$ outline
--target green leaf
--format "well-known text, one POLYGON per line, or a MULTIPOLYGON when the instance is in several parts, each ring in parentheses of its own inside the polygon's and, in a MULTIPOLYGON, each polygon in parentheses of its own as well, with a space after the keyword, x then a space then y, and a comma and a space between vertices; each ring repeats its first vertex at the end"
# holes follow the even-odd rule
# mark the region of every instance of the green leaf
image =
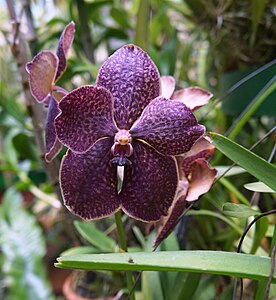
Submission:
POLYGON ((0 208, 0 245, 3 256, 3 261, 2 270, 8 284, 8 299, 21 299, 48 300, 53 299, 49 285, 46 278, 45 268, 43 260, 45 253, 45 242, 43 238, 43 234, 41 229, 38 225, 34 216, 29 213, 21 206, 22 200, 21 195, 11 188, 4 194, 4 200, 0 208))
POLYGON ((114 252, 116 248, 116 244, 114 240, 110 238, 101 231, 97 229, 94 222, 75 221, 74 224, 76 228, 83 238, 90 242, 90 243, 103 252, 114 252))
POLYGON ((244 173, 248 172, 246 170, 240 167, 236 166, 230 167, 232 166, 215 166, 214 168, 216 169, 218 173, 217 172, 217 177, 219 177, 223 175, 223 177, 228 177, 244 173), (227 172, 224 176, 223 174, 227 171, 227 172))
POLYGON ((199 273, 191 273, 185 274, 185 279, 181 278, 181 274, 183 277, 184 273, 178 273, 178 276, 175 282, 175 286, 172 292, 174 292, 176 296, 175 297, 176 300, 189 299, 193 299, 194 294, 196 291, 198 287, 201 278, 201 274, 199 273))
POLYGON ((255 254, 258 248, 261 244, 262 240, 264 237, 268 229, 269 223, 269 219, 266 217, 264 217, 262 218, 256 222, 252 248, 251 249, 250 254, 255 254))
MULTIPOLYGON (((81 255, 62 257, 57 258, 56 267, 71 269, 96 270, 114 270, 137 271, 168 271, 204 273, 242 277, 257 280, 263 280, 268 279, 271 269, 271 259, 268 257, 219 251, 167 251, 165 252, 154 252, 124 253, 120 253, 93 255, 81 255)), ((273 282, 276 282, 276 273, 273 274, 273 282)))
POLYGON ((142 287, 143 299, 146 300, 162 300, 164 299, 162 291, 162 289, 158 272, 146 272, 142 273, 142 287))
POLYGON ((265 193, 275 193, 275 191, 274 191, 262 182, 252 182, 254 183, 249 183, 244 185, 245 188, 251 191, 265 193))
POLYGON ((274 190, 276 191, 276 167, 270 163, 269 163, 262 158, 238 144, 219 134, 211 132, 210 134, 212 138, 214 146, 229 158, 246 170, 251 174, 274 190))
POLYGON ((136 25, 135 32, 134 43, 146 51, 147 51, 148 45, 148 29, 149 13, 150 3, 149 5, 149 0, 140 0, 139 7, 137 15, 136 25))
POLYGON ((237 218, 247 218, 251 216, 259 215, 260 213, 246 205, 240 204, 229 203, 225 203, 223 206, 223 212, 225 215, 237 218))

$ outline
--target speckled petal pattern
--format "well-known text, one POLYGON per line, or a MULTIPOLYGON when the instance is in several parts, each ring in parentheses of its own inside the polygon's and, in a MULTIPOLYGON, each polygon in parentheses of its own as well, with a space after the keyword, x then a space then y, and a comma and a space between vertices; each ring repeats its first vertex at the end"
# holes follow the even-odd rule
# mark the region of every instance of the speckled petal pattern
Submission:
POLYGON ((198 138, 203 135, 205 131, 205 127, 198 124, 196 119, 190 109, 188 108, 181 102, 168 100, 162 97, 158 97, 149 104, 145 109, 140 119, 130 130, 132 137, 144 140, 161 153, 165 155, 178 155, 189 151, 198 138))
POLYGON ((112 214, 119 209, 120 205, 118 198, 117 187, 117 171, 116 167, 110 163, 112 157, 110 149, 113 143, 113 139, 109 138, 101 140, 94 144, 90 150, 83 154, 76 154, 69 150, 62 162, 60 174, 60 180, 63 198, 66 207, 73 213, 84 219, 88 220, 100 218, 108 216, 112 214))
POLYGON ((100 138, 112 136, 116 133, 117 129, 114 123, 113 114, 113 98, 109 91, 102 87, 88 86, 83 86, 77 89, 76 89, 69 93, 60 101, 59 106, 61 113, 55 120, 55 124, 57 135, 60 141, 74 152, 81 153, 86 151, 100 138))
POLYGON ((42 51, 36 55, 32 61, 26 64, 26 69, 29 76, 29 80, 30 90, 34 98, 39 102, 43 102, 48 95, 52 90, 57 71, 58 63, 59 62, 58 58, 55 54, 50 51, 42 51))
POLYGON ((129 158, 132 163, 132 166, 125 166, 124 182, 119 196, 122 203, 122 209, 129 215, 134 218, 147 222, 160 220, 161 216, 166 215, 174 199, 176 192, 178 180, 176 165, 174 158, 167 156, 163 156, 158 153, 151 147, 138 141, 133 141, 133 155, 129 158))
POLYGON ((62 147, 62 144, 58 141, 54 124, 54 121, 56 117, 60 112, 57 101, 52 96, 49 103, 49 104, 46 121, 45 135, 46 141, 46 152, 45 157, 46 161, 50 162, 60 151, 62 147))
POLYGON ((129 129, 131 126, 141 114, 143 110, 150 101, 160 95, 160 83, 158 70, 155 65, 146 52, 134 45, 126 45, 114 53, 102 66, 99 72, 97 80, 97 85, 107 88, 112 94, 114 98, 115 118, 117 124, 120 129, 129 129))
POLYGON ((74 22, 70 22, 65 28, 63 31, 58 44, 57 52, 56 52, 59 59, 58 69, 57 72, 55 80, 56 81, 59 79, 64 72, 67 66, 66 57, 69 50, 72 44, 74 38, 75 26, 74 22))
POLYGON ((170 76, 162 76, 160 77, 161 85, 161 96, 163 96, 165 98, 170 99, 173 94, 173 93, 175 89, 175 81, 174 77, 170 76))
POLYGON ((176 100, 178 100, 182 102, 188 107, 192 110, 195 110, 208 103, 208 101, 212 98, 213 94, 206 90, 202 89, 198 87, 191 87, 183 89, 177 91, 173 93, 171 99, 176 100))

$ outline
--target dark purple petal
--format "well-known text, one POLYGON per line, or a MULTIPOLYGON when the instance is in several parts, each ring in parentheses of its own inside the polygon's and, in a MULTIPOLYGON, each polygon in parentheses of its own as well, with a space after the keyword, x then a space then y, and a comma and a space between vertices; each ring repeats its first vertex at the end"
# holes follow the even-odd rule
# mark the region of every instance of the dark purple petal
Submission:
POLYGON ((81 153, 86 151, 100 138, 112 136, 116 133, 117 129, 114 123, 113 114, 113 98, 109 91, 102 87, 87 86, 83 86, 74 90, 66 95, 59 103, 59 109, 61 110, 61 114, 56 118, 55 123, 57 135, 61 142, 75 152, 81 153))
POLYGON ((146 222, 155 221, 159 220, 162 216, 166 215, 174 199, 176 192, 178 180, 178 177, 175 160, 171 157, 161 155, 151 147, 138 141, 133 141, 133 155, 128 159, 132 162, 132 166, 126 165, 122 189, 119 195, 122 203, 122 209, 130 216, 146 222))
POLYGON ((97 80, 97 84, 106 88, 111 92, 114 98, 115 116, 115 121, 120 129, 129 129, 141 114, 143 110, 150 101, 160 95, 160 83, 158 70, 155 65, 146 52, 134 45, 126 45, 114 53, 102 66, 99 72, 97 80))
POLYGON ((180 181, 177 195, 172 205, 169 210, 168 216, 162 218, 158 224, 158 233, 153 246, 154 248, 158 246, 160 243, 162 241, 173 231, 179 220, 179 219, 182 215, 189 204, 186 200, 186 197, 188 189, 188 181, 180 181))
POLYGON ((178 155, 189 151, 198 138, 204 133, 206 127, 199 125, 191 110, 182 103, 178 101, 171 101, 159 96, 149 104, 145 109, 141 117, 135 125, 129 130, 133 138, 138 138, 144 140, 161 153, 167 155, 178 155))
POLYGON ((218 172, 214 169, 209 167, 208 162, 203 159, 202 159, 195 160, 190 169, 189 180, 190 183, 189 186, 188 195, 187 193, 186 201, 193 201, 197 200, 200 196, 208 192, 212 185, 214 180, 217 173, 218 172))
POLYGON ((57 101, 52 96, 49 103, 49 104, 46 121, 46 127, 45 131, 46 139, 46 152, 45 157, 46 161, 50 162, 60 151, 62 147, 62 145, 57 138, 56 132, 54 124, 54 121, 56 117, 60 112, 57 101))
POLYGON ((161 85, 161 96, 163 96, 165 98, 170 99, 173 94, 173 93, 175 89, 175 81, 174 77, 170 76, 162 76, 160 77, 161 85))
POLYGON ((26 64, 26 69, 28 73, 29 80, 30 90, 34 98, 39 102, 43 102, 47 97, 51 93, 56 75, 58 64, 58 58, 55 54, 50 51, 42 51, 36 55, 32 61, 26 64))
POLYGON ((120 203, 118 199, 117 186, 117 171, 116 167, 110 163, 112 157, 110 149, 113 143, 113 139, 109 138, 101 140, 94 144, 90 150, 83 154, 77 154, 69 150, 63 159, 60 174, 60 180, 63 198, 66 207, 73 213, 84 219, 88 220, 100 218, 108 216, 114 213, 120 207, 120 203))
POLYGON ((195 110, 199 108, 204 105, 206 105, 213 95, 209 91, 202 89, 198 87, 190 87, 188 88, 182 89, 175 92, 173 94, 171 98, 172 99, 181 101, 183 103, 192 110, 195 110))
POLYGON ((64 72, 67 66, 66 57, 69 50, 72 44, 74 38, 75 26, 74 22, 70 22, 65 28, 63 31, 58 44, 57 52, 56 52, 59 59, 58 69, 55 80, 56 81, 59 79, 64 72))

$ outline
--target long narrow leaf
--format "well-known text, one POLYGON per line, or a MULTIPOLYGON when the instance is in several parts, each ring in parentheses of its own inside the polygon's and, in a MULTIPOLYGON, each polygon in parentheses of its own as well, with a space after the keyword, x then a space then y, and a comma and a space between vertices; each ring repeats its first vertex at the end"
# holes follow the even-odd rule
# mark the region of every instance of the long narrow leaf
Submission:
POLYGON ((276 167, 270 163, 269 163, 262 158, 238 144, 223 136, 219 134, 215 133, 210 133, 214 144, 218 150, 219 150, 225 155, 240 166, 245 169, 251 174, 262 182, 264 183, 272 189, 276 191, 276 167))
MULTIPOLYGON (((226 275, 231 276, 243 277, 256 280, 263 280, 268 278, 271 270, 271 259, 268 257, 246 254, 242 254, 218 251, 165 251, 163 252, 149 252, 127 253, 102 254, 98 255, 79 255, 63 257, 59 257, 56 267, 72 269, 95 270, 115 270, 138 271, 162 271, 195 272, 226 275)), ((276 273, 274 273, 273 282, 276 282, 276 273)))

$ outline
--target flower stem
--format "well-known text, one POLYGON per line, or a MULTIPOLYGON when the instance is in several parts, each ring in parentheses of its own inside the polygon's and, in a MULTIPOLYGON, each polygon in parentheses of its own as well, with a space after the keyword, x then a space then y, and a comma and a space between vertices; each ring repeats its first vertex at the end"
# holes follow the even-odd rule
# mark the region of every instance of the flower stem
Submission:
MULTIPOLYGON (((123 226, 122 217, 121 211, 119 211, 115 213, 115 219, 119 241, 121 249, 127 252, 127 245, 125 233, 123 226)), ((133 281, 131 272, 126 272, 127 283, 127 287, 129 292, 132 290, 133 281)), ((133 292, 130 296, 130 298, 131 300, 135 300, 135 296, 133 292)))

